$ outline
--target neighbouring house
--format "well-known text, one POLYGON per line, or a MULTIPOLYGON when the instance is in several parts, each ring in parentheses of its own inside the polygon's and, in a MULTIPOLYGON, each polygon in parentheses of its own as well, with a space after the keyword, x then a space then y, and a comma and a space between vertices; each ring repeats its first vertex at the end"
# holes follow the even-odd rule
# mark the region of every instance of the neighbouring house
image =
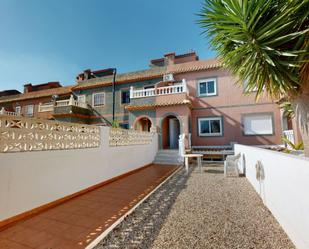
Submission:
POLYGON ((14 92, 14 94, 0 96, 0 110, 2 107, 9 112, 13 112, 17 115, 21 115, 29 117, 33 117, 49 119, 54 119, 53 113, 53 109, 54 101, 59 100, 66 99, 70 97, 71 93, 71 86, 62 87, 59 82, 50 82, 42 84, 34 85, 30 83, 24 85, 24 93, 14 92))
MULTIPOLYGON (((122 128, 149 131, 157 131, 159 135, 159 146, 163 149, 178 149, 178 139, 180 134, 185 134, 186 145, 201 146, 219 146, 237 143, 252 145, 271 145, 282 144, 283 132, 293 137, 296 143, 300 137, 295 120, 290 120, 284 117, 277 104, 266 96, 262 97, 256 103, 254 89, 249 92, 246 88, 246 83, 236 84, 237 80, 221 65, 217 59, 201 60, 195 52, 178 55, 174 53, 165 54, 162 58, 151 60, 148 69, 132 72, 117 74, 115 81, 115 117, 122 128)), ((113 68, 93 71, 88 68, 76 76, 77 83, 73 86, 63 87, 56 81, 38 85, 27 84, 23 94, 12 95, 0 97, 0 107, 25 115, 71 122, 104 125, 112 123, 113 101, 113 68)))

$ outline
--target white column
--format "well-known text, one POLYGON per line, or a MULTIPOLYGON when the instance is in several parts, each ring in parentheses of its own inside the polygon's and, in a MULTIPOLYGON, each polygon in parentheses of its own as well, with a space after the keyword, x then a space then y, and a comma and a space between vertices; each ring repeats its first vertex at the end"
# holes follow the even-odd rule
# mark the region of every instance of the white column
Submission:
POLYGON ((69 104, 70 106, 74 105, 74 99, 73 95, 71 95, 69 100, 69 104))
POLYGON ((133 86, 131 86, 130 89, 130 99, 133 98, 133 86))
POLYGON ((185 154, 185 143, 184 145, 185 134, 181 134, 180 136, 179 134, 179 156, 182 156, 182 158, 185 154))
POLYGON ((5 108, 3 106, 0 111, 1 116, 2 115, 5 115, 5 108))
POLYGON ((183 91, 183 92, 187 92, 187 87, 186 80, 184 79, 182 79, 183 91))

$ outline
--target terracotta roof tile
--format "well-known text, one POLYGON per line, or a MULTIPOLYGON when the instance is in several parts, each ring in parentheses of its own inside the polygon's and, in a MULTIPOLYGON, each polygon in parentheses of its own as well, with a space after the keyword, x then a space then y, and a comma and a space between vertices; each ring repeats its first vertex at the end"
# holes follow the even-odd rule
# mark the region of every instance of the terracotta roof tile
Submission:
POLYGON ((179 105, 187 105, 191 106, 191 101, 186 99, 182 101, 170 101, 163 103, 157 103, 141 105, 129 105, 125 107, 126 109, 131 111, 132 110, 152 109, 156 107, 172 106, 179 105))
MULTIPOLYGON (((166 71, 166 67, 156 67, 149 69, 145 70, 126 73, 116 75, 116 83, 124 83, 138 81, 155 78, 160 77, 164 76, 163 75, 166 71)), ((95 78, 83 81, 84 82, 79 82, 79 84, 72 88, 74 89, 95 88, 96 87, 108 85, 112 84, 113 80, 113 76, 106 76, 108 77, 103 77, 95 78)))
POLYGON ((62 87, 49 89, 31 92, 14 95, 2 97, 0 99, 0 103, 4 103, 18 101, 30 99, 34 99, 38 98, 51 96, 54 95, 62 95, 71 93, 72 87, 73 86, 65 86, 67 87, 62 87))
POLYGON ((222 65, 219 61, 218 59, 208 59, 210 60, 206 60, 194 61, 185 63, 175 64, 169 65, 167 68, 167 73, 171 73, 175 74, 180 73, 191 72, 204 70, 220 68, 222 65))
MULTIPOLYGON (((190 62, 177 64, 167 66, 157 67, 152 68, 145 70, 119 74, 116 77, 116 83, 118 84, 144 80, 153 78, 160 77, 167 73, 175 73, 173 74, 181 73, 198 71, 212 69, 220 68, 221 64, 218 59, 212 59, 208 60, 194 61, 190 62)), ((113 76, 109 76, 105 77, 100 77, 83 81, 78 83, 78 85, 74 86, 73 89, 77 89, 92 88, 109 85, 112 84, 113 76)))

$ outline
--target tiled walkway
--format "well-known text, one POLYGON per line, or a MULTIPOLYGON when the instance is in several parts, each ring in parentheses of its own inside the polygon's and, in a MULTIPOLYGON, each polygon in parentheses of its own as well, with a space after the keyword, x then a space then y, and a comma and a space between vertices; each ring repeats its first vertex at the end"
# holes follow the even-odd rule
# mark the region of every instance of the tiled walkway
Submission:
POLYGON ((157 165, 152 165, 102 187, 70 200, 65 203, 37 215, 27 220, 18 223, 0 232, 0 248, 3 249, 66 249, 84 248, 118 219, 122 216, 149 193, 175 170, 177 166, 157 165))

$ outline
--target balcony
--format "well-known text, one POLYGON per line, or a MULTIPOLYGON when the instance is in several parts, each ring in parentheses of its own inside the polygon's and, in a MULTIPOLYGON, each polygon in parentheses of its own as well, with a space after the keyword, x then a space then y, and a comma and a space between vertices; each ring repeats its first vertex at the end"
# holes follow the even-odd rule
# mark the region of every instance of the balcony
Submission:
POLYGON ((169 86, 161 87, 157 87, 149 89, 136 90, 135 91, 133 87, 131 87, 130 92, 130 97, 131 99, 140 98, 151 97, 165 95, 175 94, 182 93, 186 93, 187 91, 186 80, 185 82, 184 78, 180 84, 176 84, 169 86))
POLYGON ((39 106, 38 111, 41 112, 55 112, 56 109, 60 110, 63 109, 63 110, 70 109, 79 109, 77 108, 89 109, 87 104, 86 102, 82 102, 74 99, 73 95, 70 95, 72 96, 68 99, 63 100, 59 100, 54 103, 43 103, 45 104, 40 103, 39 106))
POLYGON ((21 116, 21 114, 16 112, 8 111, 7 112, 3 106, 0 111, 0 115, 15 116, 21 116))
POLYGON ((149 109, 161 106, 175 105, 184 104, 191 104, 188 98, 186 81, 183 79, 181 83, 167 86, 151 88, 151 89, 134 90, 131 86, 130 93, 130 104, 125 109, 130 110, 149 109))

